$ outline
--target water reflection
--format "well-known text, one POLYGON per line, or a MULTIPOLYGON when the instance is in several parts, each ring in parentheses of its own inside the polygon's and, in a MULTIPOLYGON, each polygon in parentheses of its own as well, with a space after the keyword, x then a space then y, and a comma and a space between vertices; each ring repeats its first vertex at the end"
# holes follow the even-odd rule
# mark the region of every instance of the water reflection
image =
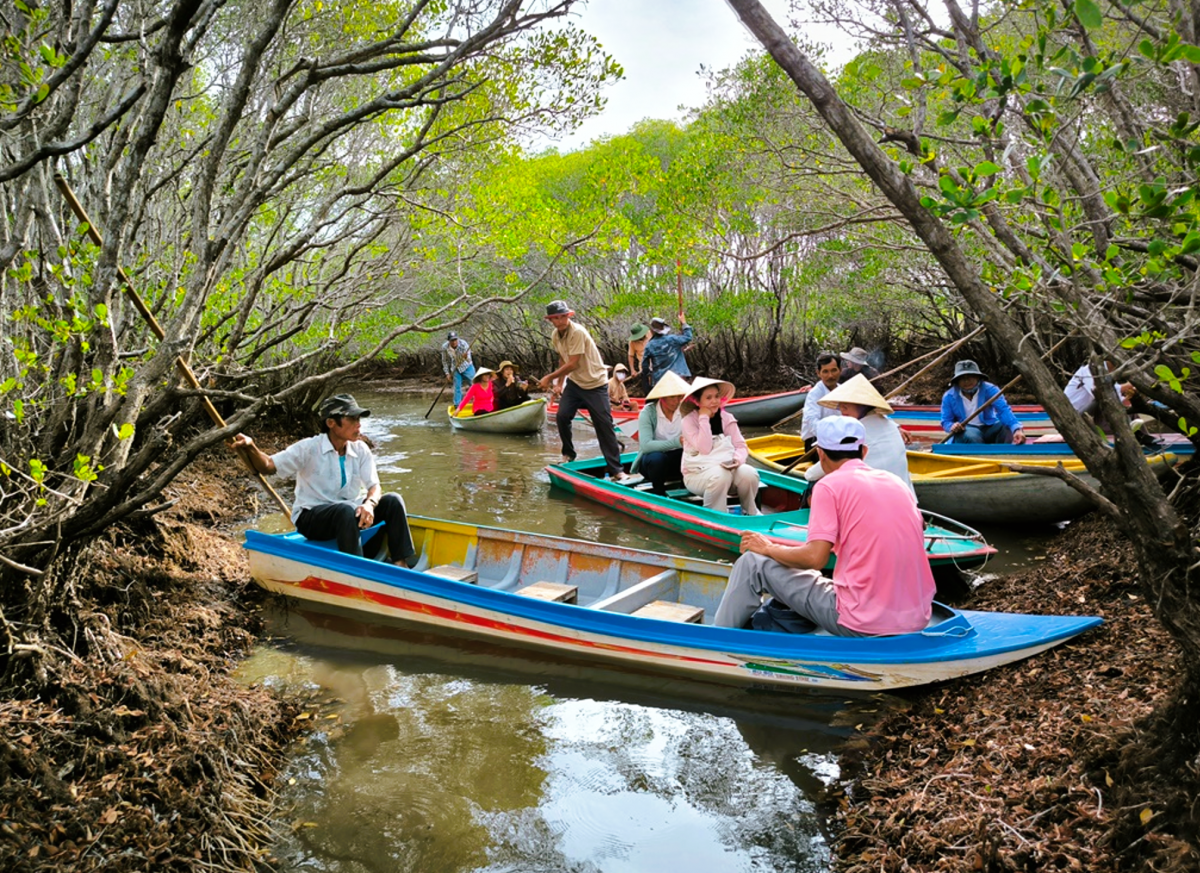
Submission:
POLYGON ((320 727, 289 764, 286 798, 294 807, 295 832, 275 849, 288 870, 327 871, 553 870, 656 871, 686 866, 691 871, 828 869, 829 854, 816 810, 795 775, 813 766, 836 771, 834 752, 853 724, 869 718, 875 702, 772 693, 613 671, 475 640, 362 625, 346 616, 309 610, 270 612, 271 627, 285 636, 246 664, 246 679, 278 685, 321 688, 337 700, 317 713, 320 727))

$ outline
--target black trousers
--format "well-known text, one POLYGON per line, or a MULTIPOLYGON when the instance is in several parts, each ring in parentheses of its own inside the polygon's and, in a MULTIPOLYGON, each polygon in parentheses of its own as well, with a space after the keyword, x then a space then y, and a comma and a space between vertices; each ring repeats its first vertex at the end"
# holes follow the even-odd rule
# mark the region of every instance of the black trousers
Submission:
POLYGON ((556 421, 562 444, 562 454, 572 460, 576 458, 573 442, 572 431, 573 419, 581 407, 589 411, 609 473, 614 476, 623 470, 620 459, 620 446, 615 433, 608 392, 606 384, 594 389, 583 389, 568 379, 560 399, 556 421))
POLYGON ((666 483, 681 480, 681 468, 684 451, 680 448, 663 452, 650 452, 642 456, 637 471, 652 483, 652 492, 658 495, 666 495, 666 483))
POLYGON ((385 523, 364 545, 360 541, 360 531, 355 515, 356 505, 348 503, 331 503, 303 510, 296 521, 296 529, 308 539, 318 541, 335 539, 340 552, 373 558, 377 556, 386 539, 389 555, 393 561, 405 561, 415 554, 404 503, 398 494, 388 493, 383 495, 374 513, 376 521, 385 523))

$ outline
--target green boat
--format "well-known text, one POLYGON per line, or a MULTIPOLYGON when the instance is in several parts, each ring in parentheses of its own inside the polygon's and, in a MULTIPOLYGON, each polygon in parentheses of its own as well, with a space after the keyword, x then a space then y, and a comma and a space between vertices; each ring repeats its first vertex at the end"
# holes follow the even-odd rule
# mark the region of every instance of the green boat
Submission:
MULTIPOLYGON (((603 457, 554 465, 546 467, 551 484, 656 526, 738 554, 742 533, 755 531, 780 542, 793 545, 806 542, 809 510, 801 508, 803 496, 811 484, 794 477, 761 471, 757 503, 763 514, 751 517, 742 515, 736 503, 728 513, 705 508, 699 498, 682 488, 670 490, 665 497, 651 493, 648 483, 620 484, 605 477, 606 467, 603 457)), ((925 540, 931 566, 968 569, 982 565, 995 551, 978 531, 956 521, 922 511, 926 521, 925 540)), ((629 452, 621 457, 626 470, 636 455, 629 452)))

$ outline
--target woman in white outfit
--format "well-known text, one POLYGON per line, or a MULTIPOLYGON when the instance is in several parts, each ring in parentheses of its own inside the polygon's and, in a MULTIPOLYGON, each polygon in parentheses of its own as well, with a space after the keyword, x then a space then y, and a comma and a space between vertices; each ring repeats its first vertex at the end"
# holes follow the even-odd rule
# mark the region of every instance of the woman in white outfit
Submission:
MULTIPOLYGON (((838 410, 840 414, 860 420, 866 433, 866 444, 869 450, 864 462, 870 467, 892 473, 902 480, 910 491, 914 491, 908 467, 907 448, 898 425, 886 416, 893 412, 892 407, 864 375, 859 373, 818 400, 821 406, 838 410)), ((805 471, 807 481, 816 481, 825 475, 820 463, 816 461, 805 471)))
POLYGON ((696 378, 691 387, 691 392, 679 405, 683 416, 681 440, 683 448, 682 473, 685 487, 692 493, 703 497, 705 508, 728 512, 728 498, 731 488, 736 491, 744 515, 760 515, 756 502, 759 480, 758 472, 747 464, 747 447, 734 417, 724 409, 724 403, 734 395, 735 389, 731 382, 707 378, 696 378))

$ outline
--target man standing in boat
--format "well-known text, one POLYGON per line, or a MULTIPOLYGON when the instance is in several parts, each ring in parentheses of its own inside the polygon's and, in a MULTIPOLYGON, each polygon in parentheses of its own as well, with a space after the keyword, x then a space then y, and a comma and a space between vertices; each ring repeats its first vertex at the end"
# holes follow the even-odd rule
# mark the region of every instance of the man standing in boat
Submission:
POLYGON ((470 346, 465 340, 460 339, 454 331, 448 333, 447 340, 441 347, 443 369, 448 383, 454 381, 454 405, 456 410, 461 404, 465 388, 472 383, 475 375, 470 346))
POLYGON ((837 410, 821 406, 818 402, 837 386, 842 372, 842 363, 839 355, 828 351, 818 353, 816 364, 818 383, 811 388, 806 397, 802 415, 800 435, 803 439, 806 452, 811 449, 816 436, 816 427, 820 420, 837 414, 837 410))
POLYGON ((815 446, 826 477, 815 483, 806 544, 785 546, 755 532, 744 533, 741 544, 742 555, 735 564, 713 622, 716 626, 742 628, 768 594, 831 635, 850 637, 893 635, 922 630, 930 619, 935 586, 924 544, 923 521, 911 491, 893 474, 866 466, 866 431, 859 420, 837 414, 819 421, 815 446), (833 553, 837 558, 831 580, 821 574, 833 553))
POLYGON ((374 559, 386 541, 391 561, 411 568, 417 562, 403 499, 396 493, 383 494, 372 452, 361 439, 360 421, 371 413, 358 405, 351 394, 338 394, 324 400, 319 409, 321 434, 299 441, 270 457, 261 451, 250 437, 240 433, 229 443, 233 450, 243 449, 257 472, 267 475, 278 475, 297 480, 291 518, 298 532, 311 541, 336 540, 340 552, 374 559), (385 524, 363 545, 359 532, 370 527, 378 520, 385 524))
POLYGON ((972 444, 1024 444, 1025 438, 1021 425, 998 387, 987 380, 974 361, 964 360, 956 363, 953 377, 942 399, 941 420, 943 430, 951 435, 953 443, 972 444))
POLYGON ((633 478, 623 470, 620 458, 620 448, 612 419, 608 388, 608 374, 596 344, 587 330, 572 321, 574 313, 564 301, 556 300, 547 304, 545 317, 553 326, 552 344, 560 359, 560 367, 538 380, 542 389, 549 391, 562 379, 562 385, 556 421, 562 444, 562 459, 564 463, 575 460, 576 454, 573 443, 572 428, 573 419, 581 407, 588 410, 611 478, 621 483, 633 478))
POLYGON ((678 316, 682 331, 676 335, 671 335, 671 329, 663 318, 657 317, 653 318, 650 323, 651 339, 645 344, 643 360, 643 371, 647 374, 648 388, 652 389, 667 371, 674 372, 682 378, 689 379, 692 375, 686 361, 684 350, 693 340, 693 331, 687 323, 685 314, 681 311, 678 316))

